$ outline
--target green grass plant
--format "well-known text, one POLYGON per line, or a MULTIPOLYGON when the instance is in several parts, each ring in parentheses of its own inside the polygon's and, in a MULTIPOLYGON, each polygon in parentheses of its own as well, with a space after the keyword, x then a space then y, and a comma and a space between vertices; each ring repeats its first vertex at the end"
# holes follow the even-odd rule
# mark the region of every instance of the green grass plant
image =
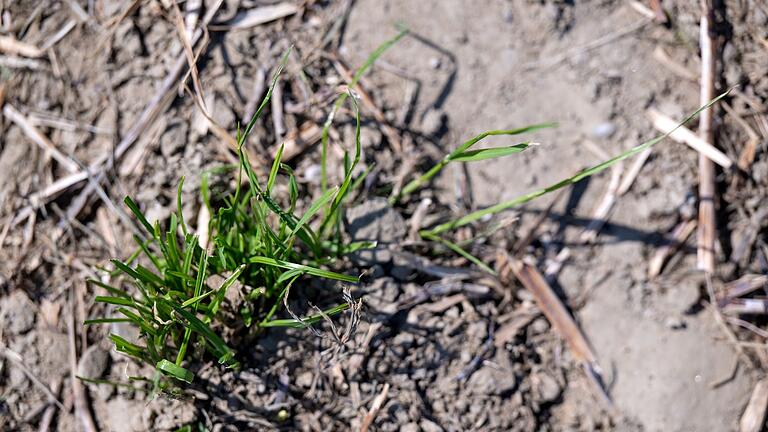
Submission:
MULTIPOLYGON (((265 183, 256 174, 243 147, 246 139, 269 102, 275 85, 288 57, 286 53, 262 102, 251 120, 237 136, 239 162, 237 166, 220 167, 204 173, 201 188, 203 202, 212 216, 209 226, 210 244, 201 246, 198 236, 190 232, 181 212, 183 178, 177 192, 177 208, 164 229, 159 222, 150 223, 135 202, 127 196, 125 203, 143 229, 146 239, 136 235, 137 251, 127 261, 113 260, 113 275, 125 278, 135 290, 93 279, 89 283, 105 289, 108 295, 97 296, 95 301, 113 306, 119 316, 88 320, 85 324, 128 323, 139 329, 139 341, 130 341, 116 334, 108 336, 118 351, 156 368, 156 382, 164 375, 189 384, 195 377, 190 365, 199 363, 205 352, 226 367, 239 367, 236 351, 223 340, 220 316, 227 292, 237 286, 245 300, 235 313, 245 327, 265 328, 282 327, 304 327, 345 310, 349 305, 344 303, 304 318, 276 318, 285 296, 293 284, 316 278, 343 283, 357 283, 360 277, 332 270, 338 267, 344 254, 376 245, 370 242, 344 243, 340 230, 344 205, 362 179, 352 176, 361 156, 360 137, 360 115, 356 100, 345 93, 336 100, 324 133, 323 156, 326 152, 327 132, 335 113, 348 99, 355 114, 355 142, 353 155, 345 154, 343 178, 340 185, 327 189, 324 175, 321 196, 302 214, 297 214, 299 190, 293 171, 281 161, 283 146, 278 150, 265 183), (209 186, 213 176, 229 174, 236 170, 236 186, 233 193, 215 198, 209 186), (274 197, 275 185, 282 180, 288 183, 288 197, 274 197), (223 276, 223 283, 210 283, 212 274, 223 276)), ((356 73, 352 86, 382 53, 406 33, 402 32, 379 47, 356 73)))

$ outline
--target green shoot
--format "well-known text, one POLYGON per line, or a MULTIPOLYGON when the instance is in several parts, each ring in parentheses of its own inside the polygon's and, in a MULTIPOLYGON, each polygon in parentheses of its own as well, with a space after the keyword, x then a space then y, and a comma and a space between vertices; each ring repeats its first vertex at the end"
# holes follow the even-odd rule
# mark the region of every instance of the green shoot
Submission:
POLYGON ((533 200, 544 195, 576 183, 585 178, 598 173, 653 146, 666 138, 675 130, 695 118, 704 110, 710 107, 729 93, 729 89, 685 118, 673 130, 645 142, 608 160, 582 171, 575 175, 560 181, 550 186, 529 193, 508 201, 497 204, 487 208, 476 211, 452 221, 440 225, 430 230, 422 231, 422 234, 438 235, 444 232, 469 224, 485 217, 490 216, 533 200))
POLYGON ((509 130, 499 130, 487 131, 480 134, 463 143, 452 152, 447 155, 424 174, 408 183, 398 194, 390 197, 390 204, 394 204, 400 199, 409 195, 422 186, 427 183, 443 169, 447 165, 451 162, 471 162, 502 157, 515 153, 521 152, 529 147, 533 143, 525 142, 506 147, 468 150, 473 146, 480 141, 489 136, 508 135, 516 135, 537 130, 557 126, 553 123, 545 123, 509 130))

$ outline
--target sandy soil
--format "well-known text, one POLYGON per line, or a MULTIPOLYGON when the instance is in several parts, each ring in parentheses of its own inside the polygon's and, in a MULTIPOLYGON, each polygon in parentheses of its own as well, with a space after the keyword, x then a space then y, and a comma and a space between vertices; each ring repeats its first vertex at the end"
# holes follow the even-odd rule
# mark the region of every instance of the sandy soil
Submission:
MULTIPOLYGON (((545 270, 565 248, 570 254, 550 281, 594 348, 617 413, 607 414, 568 348, 536 308, 530 294, 514 283, 501 288, 472 276, 457 283, 424 270, 414 252, 466 273, 470 263, 409 244, 407 230, 419 199, 391 208, 382 197, 404 167, 421 165, 481 131, 556 120, 560 127, 532 135, 540 146, 501 160, 450 166, 420 198, 430 198, 437 217, 455 216, 546 186, 656 135, 644 112, 651 105, 678 119, 698 106, 698 9, 684 2, 664 2, 675 26, 658 25, 623 2, 407 0, 357 0, 352 4, 337 53, 356 66, 402 22, 413 32, 383 56, 363 82, 408 146, 398 154, 370 112, 364 112, 364 164, 379 164, 366 191, 347 213, 347 233, 356 240, 378 240, 382 246, 372 255, 353 256, 349 264, 370 272, 354 293, 366 300, 361 322, 345 348, 301 330, 277 331, 241 340, 244 371, 223 371, 212 363, 199 366, 200 381, 177 401, 105 385, 87 385, 92 414, 100 430, 172 430, 183 425, 203 425, 214 430, 358 430, 378 394, 385 396, 372 430, 630 430, 661 431, 738 430, 738 422, 766 360, 758 353, 740 357, 715 319, 701 275, 695 272, 695 239, 691 238, 658 278, 649 280, 647 263, 696 194, 697 154, 683 145, 669 141, 657 146, 629 192, 621 198, 596 240, 586 245, 579 239, 612 178, 610 170, 578 183, 557 200, 528 251, 545 270), (657 49, 694 74, 688 81, 658 60, 657 49), (519 321, 515 334, 500 342, 495 330, 519 321)), ((79 346, 81 375, 123 382, 126 375, 151 373, 110 349, 104 339, 110 328, 77 329, 77 342, 67 335, 70 317, 86 318, 103 312, 81 282, 89 272, 78 264, 99 265, 129 249, 131 230, 118 214, 94 199, 71 225, 58 222, 78 195, 70 190, 5 235, 0 257, 0 343, 16 354, 47 385, 60 384, 64 412, 55 412, 51 430, 78 430, 81 422, 72 409, 69 343, 79 346), (82 296, 82 311, 69 309, 82 296)), ((86 163, 108 152, 128 131, 170 67, 179 43, 159 1, 149 1, 121 22, 98 49, 91 49, 100 29, 81 23, 53 48, 60 65, 40 71, 13 71, 4 98, 28 116, 41 112, 99 128, 95 133, 40 125, 55 145, 86 163)), ((288 135, 302 124, 322 122, 338 80, 328 58, 314 55, 313 49, 344 11, 347 2, 308 2, 300 15, 245 31, 214 33, 199 67, 217 121, 231 132, 251 99, 258 71, 272 71, 285 47, 294 42, 298 53, 283 80, 288 135), (302 96, 302 79, 311 81, 312 103, 302 96)), ((198 215, 200 172, 228 160, 187 94, 174 100, 111 173, 105 192, 116 202, 130 193, 153 218, 164 220, 174 206, 176 181, 185 175, 185 214, 198 215)), ((743 264, 728 262, 768 184, 765 151, 760 147, 751 180, 738 188, 735 173, 720 173, 722 227, 716 288, 744 274, 766 272, 756 247, 743 264)), ((28 202, 26 197, 66 173, 34 147, 18 126, 5 119, 0 148, 0 206, 6 225, 28 202)), ((719 88, 741 82, 746 96, 764 103, 768 96, 768 79, 758 73, 768 55, 755 40, 765 8, 758 0, 750 13, 730 1, 726 6, 731 24, 719 88)), ((34 430, 43 421, 47 398, 7 354, 0 362, 0 430, 34 430)), ((508 229, 482 240, 473 250, 489 261, 527 233, 555 196, 549 196, 502 216, 517 216, 508 229)), ((31 3, 11 6, 15 21, 32 15, 24 40, 41 44, 73 15, 63 4, 42 15, 31 3)), ((316 195, 318 146, 310 146, 292 163, 308 196, 316 195)), ((744 141, 743 128, 729 120, 719 120, 721 147, 736 160, 744 141)), ((258 123, 250 145, 267 158, 277 140, 271 116, 258 123)), ((298 308, 330 298, 313 284, 293 300, 298 308)), ((351 118, 341 116, 332 139, 351 137, 351 118)), ((99 23, 119 14, 121 5, 104 3, 99 8, 99 23)), ((238 1, 223 8, 221 21, 238 13, 238 1)), ((743 330, 736 332, 743 341, 766 342, 743 330)), ((764 111, 743 116, 757 126, 764 111)), ((493 137, 485 145, 509 144, 509 138, 493 137)), ((731 102, 741 113, 752 112, 734 97, 731 102)), ((340 166, 339 153, 330 156, 340 166)))

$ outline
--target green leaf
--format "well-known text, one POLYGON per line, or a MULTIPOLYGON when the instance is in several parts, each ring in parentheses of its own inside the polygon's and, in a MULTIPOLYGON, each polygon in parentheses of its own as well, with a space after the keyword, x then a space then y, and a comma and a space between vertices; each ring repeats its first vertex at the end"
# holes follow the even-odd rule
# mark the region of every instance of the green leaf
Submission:
POLYGON ((326 310, 321 314, 315 314, 301 319, 301 321, 294 319, 280 319, 261 323, 259 327, 280 327, 301 328, 305 328, 309 325, 316 323, 324 318, 323 314, 326 316, 331 316, 339 313, 349 308, 349 304, 347 302, 326 310))
POLYGON ((521 152, 529 147, 530 143, 523 143, 505 147, 470 150, 456 154, 450 157, 450 161, 461 162, 472 162, 498 158, 521 152))
POLYGON ((251 263, 261 264, 293 270, 299 270, 307 274, 319 277, 353 283, 357 283, 360 279, 358 277, 350 276, 300 264, 293 263, 266 257, 256 256, 249 259, 251 263))
POLYGON ((191 383, 195 375, 190 371, 169 361, 165 359, 161 359, 156 365, 157 369, 162 371, 167 374, 179 380, 187 383, 191 383))
POLYGON ((202 335, 212 348, 212 353, 218 357, 220 363, 227 363, 231 365, 228 361, 233 357, 234 353, 219 336, 212 331, 208 325, 203 322, 193 314, 186 310, 172 303, 166 301, 162 301, 163 305, 171 308, 186 321, 190 328, 195 332, 202 335))
MULTIPOLYGON (((466 141, 445 157, 424 174, 408 183, 399 194, 390 198, 390 202, 394 203, 401 197, 407 196, 428 182, 442 170, 449 162, 459 160, 464 157, 470 159, 478 154, 467 151, 478 142, 489 136, 510 135, 516 135, 534 131, 545 128, 556 127, 557 123, 544 123, 526 126, 521 128, 504 130, 493 130, 484 132, 466 141)), ((492 151, 487 154, 492 154, 493 151, 503 151, 492 149, 484 149, 477 152, 481 155, 483 151, 492 151)))
POLYGON ((124 199, 124 203, 128 206, 131 211, 143 226, 148 233, 154 237, 154 230, 152 226, 143 214, 136 203, 127 195, 124 199))
POLYGON ((585 178, 600 172, 655 145, 667 137, 673 132, 697 116, 704 110, 710 107, 728 94, 733 89, 729 89, 689 115, 673 129, 665 134, 658 136, 612 158, 547 187, 495 205, 490 207, 473 212, 455 220, 438 226, 428 232, 435 235, 466 225, 487 216, 492 215, 528 202, 539 197, 562 188, 576 183, 585 178))
POLYGON ((128 299, 132 298, 128 293, 120 289, 116 288, 101 281, 93 278, 87 278, 86 282, 100 287, 104 289, 114 296, 122 297, 128 299))
POLYGON ((472 255, 456 244, 440 237, 427 232, 422 233, 422 235, 425 239, 436 241, 444 245, 453 251, 457 253, 490 274, 496 276, 496 272, 478 258, 472 255))
POLYGON ((282 156, 284 149, 285 144, 283 142, 279 148, 271 168, 268 180, 266 191, 267 194, 270 194, 275 182, 278 170, 280 166, 282 156))

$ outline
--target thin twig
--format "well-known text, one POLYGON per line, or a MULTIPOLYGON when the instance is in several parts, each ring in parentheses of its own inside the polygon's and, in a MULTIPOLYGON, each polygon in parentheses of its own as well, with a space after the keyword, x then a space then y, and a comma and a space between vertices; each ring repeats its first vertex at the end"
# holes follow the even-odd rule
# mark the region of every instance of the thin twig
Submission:
POLYGON ((658 249, 650 260, 648 266, 648 275, 651 279, 661 274, 664 265, 668 257, 681 247, 696 228, 696 219, 682 220, 672 231, 667 237, 667 243, 658 249))
MULTIPOLYGON (((711 275, 714 271, 715 265, 715 241, 716 237, 715 214, 715 169, 712 159, 700 153, 699 160, 699 209, 697 261, 697 267, 711 275)), ((701 88, 700 101, 703 106, 714 98, 715 48, 711 33, 711 23, 713 12, 708 0, 701 0, 702 11, 700 28, 701 62, 701 88)), ((700 113, 699 135, 704 142, 710 145, 713 141, 713 109, 709 108, 700 113)))
MULTIPOLYGON (((730 169, 734 162, 721 151, 712 145, 711 140, 705 139, 701 133, 698 136, 689 129, 684 126, 679 126, 677 122, 654 108, 649 108, 646 113, 655 128, 661 132, 666 134, 670 131, 669 137, 678 142, 684 143, 698 152, 703 157, 707 160, 714 162, 726 169, 730 169)), ((701 114, 711 113, 711 109, 706 109, 701 114)), ((703 118, 700 124, 703 125, 703 118)))
MULTIPOLYGON (((113 166, 116 159, 120 159, 127 150, 136 142, 139 137, 170 104, 175 96, 174 89, 180 75, 187 63, 186 53, 181 53, 156 92, 154 97, 150 100, 142 111, 137 120, 117 145, 113 154, 105 154, 90 166, 88 170, 84 170, 61 179, 60 187, 66 184, 64 190, 92 176, 96 177, 113 166)), ((203 20, 202 27, 206 26, 211 20, 223 2, 223 0, 218 0, 207 12, 203 20)), ((72 215, 78 215, 87 202, 87 199, 80 199, 68 209, 68 215, 73 219, 72 215)), ((81 197, 87 198, 97 190, 92 182, 82 190, 81 197)), ((196 43, 203 35, 203 29, 197 29, 192 38, 192 44, 196 43)))
POLYGON ((24 373, 32 382, 36 386, 63 411, 65 411, 65 407, 58 399, 55 393, 32 372, 24 363, 24 359, 17 353, 9 349, 0 342, 0 354, 14 365, 23 371, 24 373))
POLYGON ((565 341, 569 348, 575 360, 583 366, 599 398, 611 413, 615 410, 602 384, 600 377, 600 368, 597 362, 597 358, 583 334, 563 304, 543 277, 535 267, 521 260, 512 259, 508 262, 513 272, 522 285, 533 295, 537 304, 552 326, 565 341))
POLYGON ((385 383, 381 392, 377 395, 373 401, 369 410, 365 417, 360 428, 360 432, 367 432, 369 428, 373 422, 380 409, 387 397, 390 387, 390 383, 385 383))
POLYGON ((29 58, 39 58, 44 55, 45 51, 29 43, 22 42, 11 36, 0 36, 0 52, 11 55, 18 55, 29 58))
POLYGON ((25 116, 9 103, 6 103, 3 109, 3 114, 14 123, 36 144, 66 169, 71 173, 75 173, 79 171, 79 166, 66 155, 57 149, 53 143, 49 140, 38 130, 32 124, 25 116))
POLYGON ((84 389, 81 382, 77 377, 77 364, 78 366, 75 327, 75 319, 76 309, 74 303, 75 292, 73 288, 70 292, 70 315, 68 323, 69 352, 70 368, 70 377, 76 415, 81 421, 83 428, 86 432, 95 432, 98 430, 90 413, 84 389))
POLYGON ((549 57, 545 59, 528 63, 524 65, 524 69, 528 70, 542 68, 551 68, 567 60, 572 57, 580 55, 608 44, 643 28, 653 20, 642 19, 627 27, 622 28, 581 46, 575 47, 568 50, 563 53, 549 57))

